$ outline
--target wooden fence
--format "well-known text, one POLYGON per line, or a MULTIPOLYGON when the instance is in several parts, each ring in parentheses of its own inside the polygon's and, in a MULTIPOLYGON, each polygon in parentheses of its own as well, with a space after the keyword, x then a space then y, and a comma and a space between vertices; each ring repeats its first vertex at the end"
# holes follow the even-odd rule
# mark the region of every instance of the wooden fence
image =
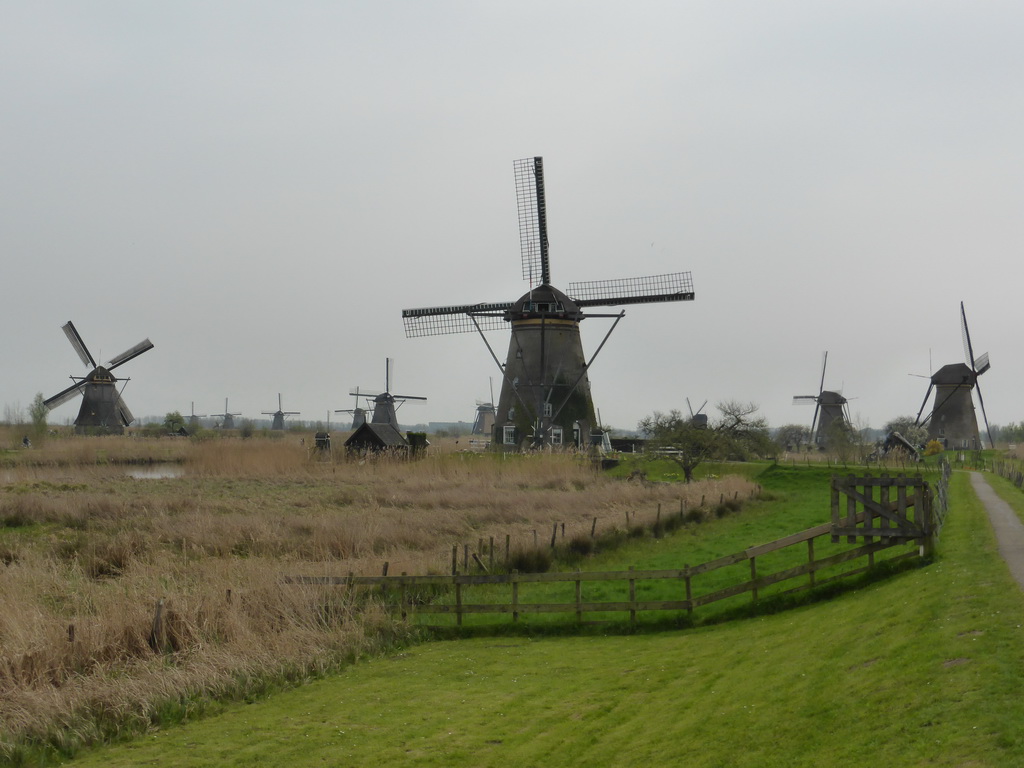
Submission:
POLYGON ((755 604, 771 587, 792 581, 784 590, 772 590, 775 595, 806 590, 868 571, 874 566, 876 554, 900 545, 917 544, 914 549, 885 558, 890 562, 931 554, 945 511, 945 489, 949 474, 945 472, 940 483, 942 503, 937 505, 935 492, 921 477, 832 477, 832 521, 770 542, 700 564, 675 569, 586 572, 530 573, 374 576, 300 576, 287 579, 296 584, 345 586, 354 594, 358 588, 380 588, 406 621, 416 614, 454 615, 456 626, 462 626, 466 616, 477 614, 506 614, 516 623, 523 614, 567 613, 582 623, 587 614, 624 613, 634 623, 639 612, 656 611, 686 612, 691 617, 697 608, 748 593, 755 604), (573 600, 556 602, 528 602, 521 599, 521 586, 529 584, 573 584, 573 600), (589 600, 583 585, 617 583, 620 591, 625 587, 625 600, 589 600), (769 572, 758 566, 773 553, 782 553, 782 560, 795 563, 769 572), (662 599, 644 599, 638 596, 638 584, 661 584, 662 599), (726 578, 726 585, 712 574, 730 566, 740 566, 740 578, 726 578), (450 602, 424 600, 423 592, 445 592, 450 602), (470 587, 483 592, 483 600, 469 601, 470 587), (508 598, 494 599, 495 589, 501 590, 508 598), (867 561, 850 569, 843 566, 861 560, 867 561))

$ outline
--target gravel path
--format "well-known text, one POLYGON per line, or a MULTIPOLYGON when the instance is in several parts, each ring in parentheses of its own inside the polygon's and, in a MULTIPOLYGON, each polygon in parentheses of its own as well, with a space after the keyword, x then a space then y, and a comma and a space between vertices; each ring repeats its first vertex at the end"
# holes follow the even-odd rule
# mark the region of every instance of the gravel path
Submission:
POLYGON ((971 477, 972 486, 986 508, 997 539, 999 552, 1006 562, 1012 574, 1020 587, 1024 590, 1024 526, 1010 506, 998 496, 980 473, 972 472, 971 477))

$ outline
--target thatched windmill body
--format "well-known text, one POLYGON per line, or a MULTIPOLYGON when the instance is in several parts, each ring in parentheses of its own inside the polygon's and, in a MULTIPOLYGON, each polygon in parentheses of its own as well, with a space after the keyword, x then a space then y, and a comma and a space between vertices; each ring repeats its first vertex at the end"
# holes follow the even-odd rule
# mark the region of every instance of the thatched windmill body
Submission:
POLYGON ((208 417, 204 414, 195 414, 194 401, 191 401, 191 413, 188 421, 189 429, 194 431, 199 429, 201 425, 200 419, 208 417))
POLYGON ((85 377, 71 377, 76 383, 44 401, 45 407, 50 410, 81 394, 83 399, 79 413, 74 423, 78 434, 123 434, 125 428, 135 420, 122 397, 123 388, 118 392, 117 381, 128 382, 127 378, 118 379, 112 373, 115 369, 154 347, 150 340, 146 339, 110 360, 105 367, 97 364, 71 321, 61 327, 83 364, 92 369, 85 377))
POLYGON ((234 421, 234 417, 243 415, 239 412, 231 413, 228 406, 228 399, 226 396, 225 401, 225 411, 221 414, 211 414, 212 418, 221 418, 220 429, 233 429, 235 426, 234 421))
POLYGON ((793 396, 793 404, 804 404, 815 403, 815 409, 811 427, 811 434, 814 445, 823 446, 828 442, 828 437, 836 428, 837 423, 849 427, 851 422, 847 405, 848 401, 842 393, 830 390, 824 390, 824 385, 828 352, 824 352, 818 395, 793 396))
POLYGON ((281 393, 279 393, 279 407, 277 411, 273 412, 260 412, 264 415, 272 415, 272 422, 271 429, 279 431, 284 430, 286 417, 292 415, 299 415, 300 412, 287 412, 283 411, 281 393))
POLYGON ((966 362, 946 365, 931 375, 927 391, 917 418, 917 424, 928 426, 928 440, 939 440, 946 448, 961 449, 979 449, 983 446, 980 436, 972 392, 976 389, 990 445, 994 447, 980 387, 979 377, 991 368, 988 352, 975 359, 963 303, 960 303, 962 337, 966 362), (922 414, 934 389, 933 410, 922 420, 922 414))
POLYGON ((354 431, 366 422, 366 409, 360 406, 360 397, 369 397, 364 393, 360 392, 360 388, 356 387, 355 391, 350 393, 355 397, 355 405, 353 409, 342 409, 333 411, 336 413, 346 413, 352 415, 352 423, 350 429, 354 431))
POLYGON ((420 401, 426 401, 427 397, 394 394, 390 392, 390 383, 392 362, 391 358, 386 358, 386 365, 385 388, 383 392, 376 394, 371 394, 363 392, 357 387, 355 391, 349 393, 357 397, 364 397, 373 402, 373 412, 370 422, 376 424, 389 424, 398 430, 399 426, 396 410, 407 401, 413 400, 420 401))
POLYGON ((530 283, 528 292, 515 301, 468 304, 403 310, 406 334, 411 337, 478 331, 503 376, 496 412, 491 444, 502 450, 570 444, 589 445, 598 427, 588 373, 596 356, 625 312, 612 315, 584 314, 589 307, 690 300, 694 298, 690 272, 615 280, 569 283, 565 293, 550 284, 546 204, 542 158, 534 157, 514 162, 523 276, 530 283), (589 317, 614 317, 614 322, 591 359, 585 357, 580 334, 580 322, 589 317), (511 333, 504 365, 500 362, 483 332, 508 329, 511 333))
POLYGON ((494 405, 493 384, 493 380, 489 380, 490 388, 490 400, 486 402, 481 401, 477 401, 476 413, 471 431, 472 435, 485 435, 489 437, 492 435, 495 422, 495 417, 496 409, 494 405))

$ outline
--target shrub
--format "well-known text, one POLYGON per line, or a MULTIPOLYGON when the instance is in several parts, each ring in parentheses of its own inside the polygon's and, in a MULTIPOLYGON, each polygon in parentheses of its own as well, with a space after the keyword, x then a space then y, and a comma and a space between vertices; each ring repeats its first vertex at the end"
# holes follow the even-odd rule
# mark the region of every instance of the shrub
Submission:
POLYGON ((933 456, 942 453, 944 450, 942 443, 938 439, 933 439, 927 443, 924 452, 924 456, 933 456))
POLYGON ((530 549, 519 549, 511 553, 509 563, 509 569, 524 573, 541 573, 546 572, 550 569, 552 562, 552 556, 548 550, 532 548, 530 549))

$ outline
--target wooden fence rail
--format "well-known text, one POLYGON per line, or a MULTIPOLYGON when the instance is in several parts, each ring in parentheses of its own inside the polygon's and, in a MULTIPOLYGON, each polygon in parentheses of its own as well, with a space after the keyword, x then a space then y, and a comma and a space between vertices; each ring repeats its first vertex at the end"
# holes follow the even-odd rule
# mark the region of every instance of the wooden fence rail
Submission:
MULTIPOLYGON (((935 515, 934 492, 920 477, 875 478, 833 477, 832 521, 777 540, 696 565, 674 569, 539 573, 478 573, 384 576, 296 576, 285 579, 293 584, 343 586, 354 592, 358 588, 384 588, 386 596, 398 597, 397 608, 405 620, 413 614, 455 615, 456 625, 461 626, 465 616, 475 614, 509 614, 516 623, 523 614, 573 613, 580 622, 587 613, 626 613, 634 623, 638 612, 659 611, 693 612, 697 608, 750 592, 754 604, 768 587, 799 579, 781 594, 802 591, 865 572, 874 566, 876 553, 913 542, 917 547, 887 559, 891 562, 929 554, 940 525, 935 515), (520 599, 521 584, 574 584, 574 600, 566 602, 527 602, 520 599), (727 586, 696 594, 696 584, 705 576, 726 567, 747 563, 749 576, 727 586), (761 557, 795 547, 803 547, 800 563, 768 573, 758 572, 758 562, 761 557), (627 600, 585 600, 584 583, 625 583, 627 600), (509 599, 499 602, 469 602, 466 593, 469 587, 510 587, 509 599), (677 582, 667 599, 642 599, 637 596, 637 582, 666 582, 677 582), (420 587, 451 590, 453 602, 426 602, 417 596, 420 587), (859 544, 824 556, 816 555, 815 540, 828 536, 827 544, 859 544), (866 565, 820 577, 819 572, 853 562, 866 557, 866 565), (840 496, 847 495, 845 514, 841 514, 840 496), (876 497, 874 488, 884 489, 876 497)), ((940 496, 944 499, 948 473, 943 473, 940 496)))

